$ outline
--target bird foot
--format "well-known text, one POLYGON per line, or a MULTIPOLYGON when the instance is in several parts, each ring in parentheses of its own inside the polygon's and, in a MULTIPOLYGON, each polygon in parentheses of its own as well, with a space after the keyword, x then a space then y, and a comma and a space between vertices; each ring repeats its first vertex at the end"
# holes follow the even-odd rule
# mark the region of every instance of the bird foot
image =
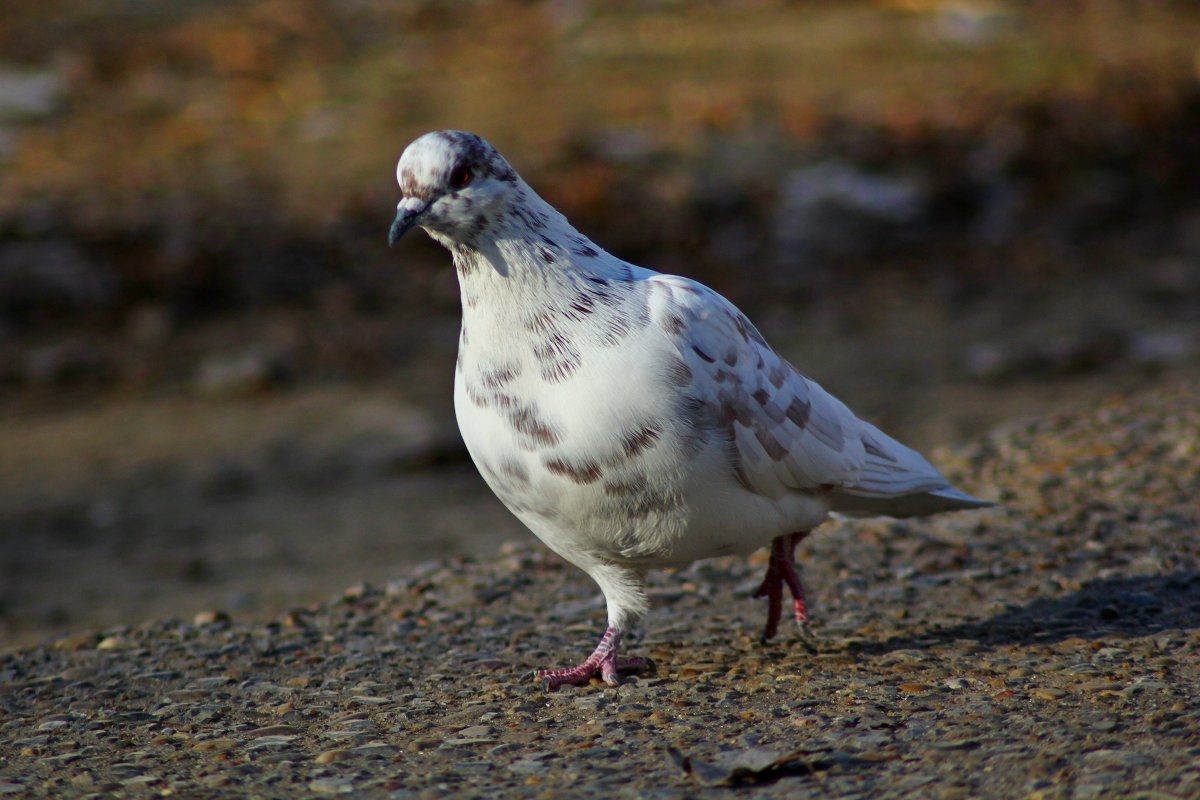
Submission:
POLYGON ((793 613, 802 634, 807 637, 813 637, 809 624, 809 617, 806 596, 800 577, 795 565, 794 551, 797 544, 809 532, 799 532, 776 537, 773 541, 767 573, 754 596, 768 598, 768 616, 762 637, 764 643, 776 635, 782 614, 783 585, 787 585, 793 597, 793 613))
POLYGON ((645 658, 619 658, 617 654, 620 640, 625 632, 610 626, 591 655, 582 663, 574 667, 557 670, 538 670, 535 674, 547 691, 552 691, 563 685, 586 685, 598 674, 608 686, 617 686, 619 682, 618 676, 622 673, 635 673, 653 668, 652 662, 645 658))

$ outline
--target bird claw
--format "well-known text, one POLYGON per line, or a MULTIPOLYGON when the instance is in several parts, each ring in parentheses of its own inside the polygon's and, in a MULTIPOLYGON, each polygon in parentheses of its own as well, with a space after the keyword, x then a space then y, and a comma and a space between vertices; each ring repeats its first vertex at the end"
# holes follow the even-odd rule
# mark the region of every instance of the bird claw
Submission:
POLYGON ((620 675, 655 671, 655 664, 650 658, 637 657, 616 659, 609 663, 600 662, 590 663, 590 659, 575 667, 558 670, 536 670, 532 676, 539 679, 544 691, 554 691, 562 685, 586 685, 598 675, 605 684, 613 688, 620 684, 620 675))
POLYGON ((563 685, 586 685, 598 674, 605 684, 612 687, 619 685, 619 674, 651 670, 655 667, 650 659, 641 657, 621 658, 617 656, 619 643, 624 631, 609 626, 594 652, 582 663, 574 667, 558 670, 539 670, 534 674, 541 682, 544 690, 553 691, 563 685))

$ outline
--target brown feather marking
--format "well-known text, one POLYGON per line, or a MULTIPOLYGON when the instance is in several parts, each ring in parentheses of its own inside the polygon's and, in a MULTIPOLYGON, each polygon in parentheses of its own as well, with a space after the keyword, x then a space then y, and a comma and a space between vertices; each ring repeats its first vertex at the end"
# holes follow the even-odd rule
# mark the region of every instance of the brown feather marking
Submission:
POLYGON ((760 427, 756 427, 754 431, 756 438, 767 454, 773 461, 780 461, 785 458, 788 452, 786 448, 782 446, 774 436, 764 428, 760 427))
POLYGON ((609 496, 619 497, 634 494, 645 491, 648 487, 648 482, 645 476, 640 475, 633 479, 616 481, 606 481, 603 486, 604 493, 609 496))
POLYGON ((747 331, 747 327, 743 318, 739 315, 731 315, 736 329, 744 342, 748 343, 749 339, 747 331))
POLYGON ((544 462, 544 465, 549 472, 566 477, 573 482, 582 485, 590 484, 600 479, 602 473, 598 465, 593 462, 583 462, 577 465, 570 464, 560 459, 554 459, 544 462))
POLYGON ((811 415, 811 402, 806 401, 802 401, 798 398, 793 398, 786 411, 786 415, 789 420, 799 428, 804 429, 807 425, 811 415))
POLYGON ((603 488, 606 495, 621 499, 621 509, 623 513, 635 518, 670 512, 678 507, 681 501, 676 494, 653 491, 646 476, 638 474, 629 479, 614 481, 606 481, 603 488))
POLYGON ((693 380, 693 375, 692 371, 682 359, 675 355, 667 369, 668 378, 673 385, 680 386, 687 386, 691 384, 693 380))
POLYGON ((512 367, 504 367, 496 369, 487 370, 482 373, 480 380, 484 387, 491 389, 498 389, 510 382, 517 376, 518 372, 516 368, 512 367))
POLYGON ((529 484, 529 475, 527 470, 521 462, 514 460, 506 460, 501 462, 500 467, 501 473, 522 484, 529 484))
POLYGON ((666 332, 673 335, 680 335, 684 330, 686 325, 682 317, 676 314, 668 314, 665 320, 659 320, 660 327, 666 332))
POLYGON ((623 444, 623 451, 627 457, 632 458, 644 451, 656 445, 662 431, 661 427, 654 425, 647 425, 625 437, 623 444))
POLYGON ((562 440, 560 434, 537 416, 535 411, 529 407, 522 406, 509 413, 506 417, 514 429, 528 437, 545 446, 554 446, 562 440))

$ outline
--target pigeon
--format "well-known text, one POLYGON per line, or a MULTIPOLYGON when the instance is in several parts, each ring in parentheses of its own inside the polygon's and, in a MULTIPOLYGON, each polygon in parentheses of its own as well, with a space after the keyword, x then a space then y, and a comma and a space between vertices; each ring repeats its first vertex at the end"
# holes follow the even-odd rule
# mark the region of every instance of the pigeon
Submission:
POLYGON ((634 266, 602 250, 533 190, 491 144, 468 131, 442 130, 423 135, 405 148, 395 171, 402 196, 388 236, 391 246, 416 225, 450 251, 460 287, 462 318, 454 386, 454 407, 460 431, 474 464, 499 499, 550 549, 588 574, 603 591, 609 626, 592 654, 578 666, 536 672, 546 689, 590 683, 595 678, 616 686, 620 675, 649 669, 649 659, 619 657, 621 639, 649 610, 644 578, 649 570, 770 547, 769 566, 756 595, 768 599, 764 640, 777 634, 786 586, 797 623, 806 630, 810 612, 794 558, 797 543, 832 514, 903 517, 992 505, 957 489, 924 457, 871 425, 776 353, 745 315, 717 292, 693 280, 634 266))

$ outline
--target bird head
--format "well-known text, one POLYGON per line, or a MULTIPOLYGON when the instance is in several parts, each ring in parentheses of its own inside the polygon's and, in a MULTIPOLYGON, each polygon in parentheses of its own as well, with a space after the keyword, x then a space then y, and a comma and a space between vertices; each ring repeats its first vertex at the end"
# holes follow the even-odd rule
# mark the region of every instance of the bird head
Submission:
POLYGON ((423 135, 406 148, 397 165, 396 176, 403 195, 389 233, 389 244, 394 245, 411 227, 420 226, 447 246, 469 243, 490 226, 503 212, 518 182, 516 173, 503 157, 487 142, 474 134, 453 130, 440 130, 423 135))

